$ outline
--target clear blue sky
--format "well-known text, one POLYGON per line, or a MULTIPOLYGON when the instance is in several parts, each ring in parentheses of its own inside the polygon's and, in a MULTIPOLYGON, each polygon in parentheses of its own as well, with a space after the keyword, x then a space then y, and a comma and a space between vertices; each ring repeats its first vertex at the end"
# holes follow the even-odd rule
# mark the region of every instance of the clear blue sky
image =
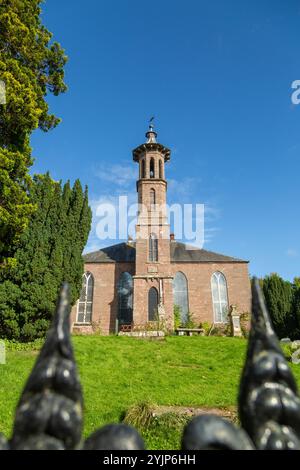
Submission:
MULTIPOLYGON (((131 149, 143 142, 148 119, 154 114, 160 141, 172 149, 172 159, 166 170, 169 180, 169 202, 205 203, 209 209, 206 222, 207 238, 206 249, 250 260, 250 274, 263 275, 274 271, 289 279, 300 274, 300 219, 299 215, 300 193, 300 106, 291 103, 291 83, 300 77, 299 33, 300 29, 300 3, 296 0, 225 1, 199 0, 105 0, 48 0, 43 9, 43 21, 66 50, 69 58, 65 76, 70 91, 59 97, 49 98, 52 110, 64 120, 59 127, 47 135, 37 130, 31 139, 36 161, 32 171, 40 173, 49 170, 53 178, 73 181, 77 178, 88 185, 91 203, 95 207, 97 201, 112 200, 119 194, 128 194, 131 200, 135 199, 136 164, 132 162, 131 149)), ((87 249, 103 245, 95 237, 95 218, 87 249)))

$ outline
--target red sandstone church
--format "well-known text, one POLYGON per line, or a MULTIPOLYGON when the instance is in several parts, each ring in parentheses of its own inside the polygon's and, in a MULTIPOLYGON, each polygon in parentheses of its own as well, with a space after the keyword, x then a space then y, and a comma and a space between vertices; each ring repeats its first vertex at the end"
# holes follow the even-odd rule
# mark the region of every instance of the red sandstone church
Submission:
POLYGON ((166 202, 167 182, 165 176, 165 163, 169 161, 171 152, 168 148, 157 142, 157 135, 151 125, 146 135, 146 142, 133 150, 133 160, 139 164, 139 178, 137 182, 138 201, 142 208, 139 212, 136 227, 136 241, 130 240, 126 243, 121 243, 84 255, 85 271, 83 278, 83 286, 80 298, 72 310, 71 322, 73 330, 89 333, 99 329, 104 335, 126 329, 143 328, 160 317, 171 330, 174 326, 174 306, 179 305, 183 325, 189 311, 193 316, 193 320, 198 323, 206 322, 222 325, 228 321, 227 316, 231 306, 235 305, 239 313, 250 312, 250 285, 247 261, 200 249, 195 249, 175 240, 170 230, 165 208, 166 202))

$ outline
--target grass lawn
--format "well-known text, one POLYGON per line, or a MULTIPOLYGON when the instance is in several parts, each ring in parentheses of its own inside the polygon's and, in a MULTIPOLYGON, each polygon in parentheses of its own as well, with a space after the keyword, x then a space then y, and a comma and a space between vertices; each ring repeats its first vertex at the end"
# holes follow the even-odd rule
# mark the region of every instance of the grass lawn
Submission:
MULTIPOLYGON (((202 406, 213 407, 224 407, 236 405, 238 385, 246 350, 246 341, 238 338, 216 337, 169 337, 163 341, 150 341, 124 337, 74 336, 73 343, 84 395, 85 409, 85 419, 84 434, 88 435, 98 427, 111 422, 118 422, 130 406, 143 402, 149 402, 159 405, 202 406)), ((9 436, 11 432, 15 406, 25 381, 32 367, 37 354, 37 351, 15 351, 7 353, 7 365, 0 365, 0 431, 9 436)), ((180 433, 184 424, 183 420, 170 415, 169 420, 163 419, 154 421, 150 428, 144 432, 147 448, 169 449, 179 446, 180 433)), ((298 383, 300 383, 300 366, 292 366, 298 383)))

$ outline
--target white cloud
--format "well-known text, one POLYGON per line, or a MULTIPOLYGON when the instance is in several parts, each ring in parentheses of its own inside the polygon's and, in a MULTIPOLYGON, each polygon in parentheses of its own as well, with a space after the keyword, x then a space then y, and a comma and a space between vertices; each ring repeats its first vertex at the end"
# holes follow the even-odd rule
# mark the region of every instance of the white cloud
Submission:
MULTIPOLYGON (((90 201, 93 215, 91 232, 84 252, 90 252, 119 242, 125 238, 119 236, 118 230, 119 204, 120 196, 127 196, 127 203, 128 207, 137 203, 137 193, 135 187, 135 182, 138 178, 137 169, 134 165, 127 165, 113 164, 111 165, 103 165, 95 171, 95 175, 102 181, 101 194, 94 193, 90 201), (117 234, 116 239, 100 239, 97 234, 97 226, 101 219, 97 214, 97 209, 103 204, 109 204, 114 207, 117 218, 117 234)), ((167 200, 170 205, 175 203, 184 204, 192 204, 193 208, 197 204, 204 204, 204 244, 210 243, 219 230, 215 223, 220 214, 218 209, 212 202, 198 201, 202 182, 201 178, 195 177, 185 177, 180 180, 172 178, 168 180, 168 193, 167 200)), ((136 235, 131 230, 129 234, 134 237, 136 235)), ((127 221, 131 223, 132 217, 127 221)), ((193 224, 195 215, 193 212, 193 224)))
POLYGON ((117 186, 122 187, 127 187, 133 185, 138 176, 137 173, 137 168, 133 165, 123 165, 115 164, 110 166, 106 165, 101 166, 100 168, 96 169, 95 174, 98 178, 105 182, 112 183, 117 186))
MULTIPOLYGON (((133 204, 137 203, 137 196, 136 192, 130 192, 114 191, 116 195, 109 195, 105 194, 90 200, 90 206, 92 210, 92 225, 88 241, 84 252, 91 252, 96 250, 119 242, 123 240, 127 239, 127 231, 125 238, 119 235, 119 217, 121 200, 120 197, 126 196, 127 200, 127 208, 129 209, 133 204), (100 221, 104 217, 99 215, 99 210, 105 206, 109 206, 115 209, 108 217, 109 222, 112 226, 116 225, 116 238, 111 238, 103 239, 99 237, 99 229, 97 235, 97 227, 100 221)), ((129 228, 129 224, 131 223, 133 218, 130 213, 127 219, 127 228, 129 228)), ((134 234, 130 233, 129 235, 133 236, 134 234)), ((124 229, 126 232, 126 224, 124 229)))
POLYGON ((206 228, 205 226, 204 231, 204 244, 206 244, 211 243, 214 237, 216 236, 216 232, 220 232, 218 231, 222 230, 218 227, 214 227, 206 228))
POLYGON ((289 257, 294 258, 298 257, 299 254, 297 250, 290 248, 286 250, 285 254, 289 257))
MULTIPOLYGON (((168 203, 171 204, 175 203, 184 204, 193 204, 194 207, 197 204, 204 204, 204 245, 210 243, 220 229, 216 226, 216 222, 220 217, 220 211, 213 202, 202 199, 201 198, 202 179, 198 177, 185 177, 180 180, 174 178, 168 179, 168 203)), ((195 217, 194 210, 193 212, 193 223, 195 217)))
POLYGON ((186 177, 179 180, 172 178, 168 179, 168 191, 170 198, 176 200, 180 199, 182 203, 183 197, 187 202, 191 202, 192 195, 197 191, 201 182, 201 179, 197 177, 186 177))

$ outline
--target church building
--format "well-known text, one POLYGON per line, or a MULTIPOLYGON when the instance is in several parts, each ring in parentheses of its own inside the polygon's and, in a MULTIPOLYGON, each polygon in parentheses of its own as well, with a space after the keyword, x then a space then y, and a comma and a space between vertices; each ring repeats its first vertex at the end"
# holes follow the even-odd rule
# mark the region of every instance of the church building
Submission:
POLYGON ((135 240, 130 239, 126 242, 113 245, 84 255, 85 270, 80 298, 72 310, 71 319, 73 331, 88 333, 99 331, 103 334, 146 328, 160 318, 171 331, 174 327, 174 306, 178 306, 183 326, 190 313, 194 322, 198 325, 204 322, 217 325, 224 325, 228 320, 228 313, 233 305, 239 313, 250 313, 250 283, 248 271, 248 261, 189 246, 176 240, 174 235, 170 231, 166 208, 167 182, 165 171, 165 164, 170 161, 171 150, 157 142, 157 135, 151 124, 145 142, 133 150, 133 161, 139 165, 139 177, 136 184, 140 208, 137 219, 135 240))

